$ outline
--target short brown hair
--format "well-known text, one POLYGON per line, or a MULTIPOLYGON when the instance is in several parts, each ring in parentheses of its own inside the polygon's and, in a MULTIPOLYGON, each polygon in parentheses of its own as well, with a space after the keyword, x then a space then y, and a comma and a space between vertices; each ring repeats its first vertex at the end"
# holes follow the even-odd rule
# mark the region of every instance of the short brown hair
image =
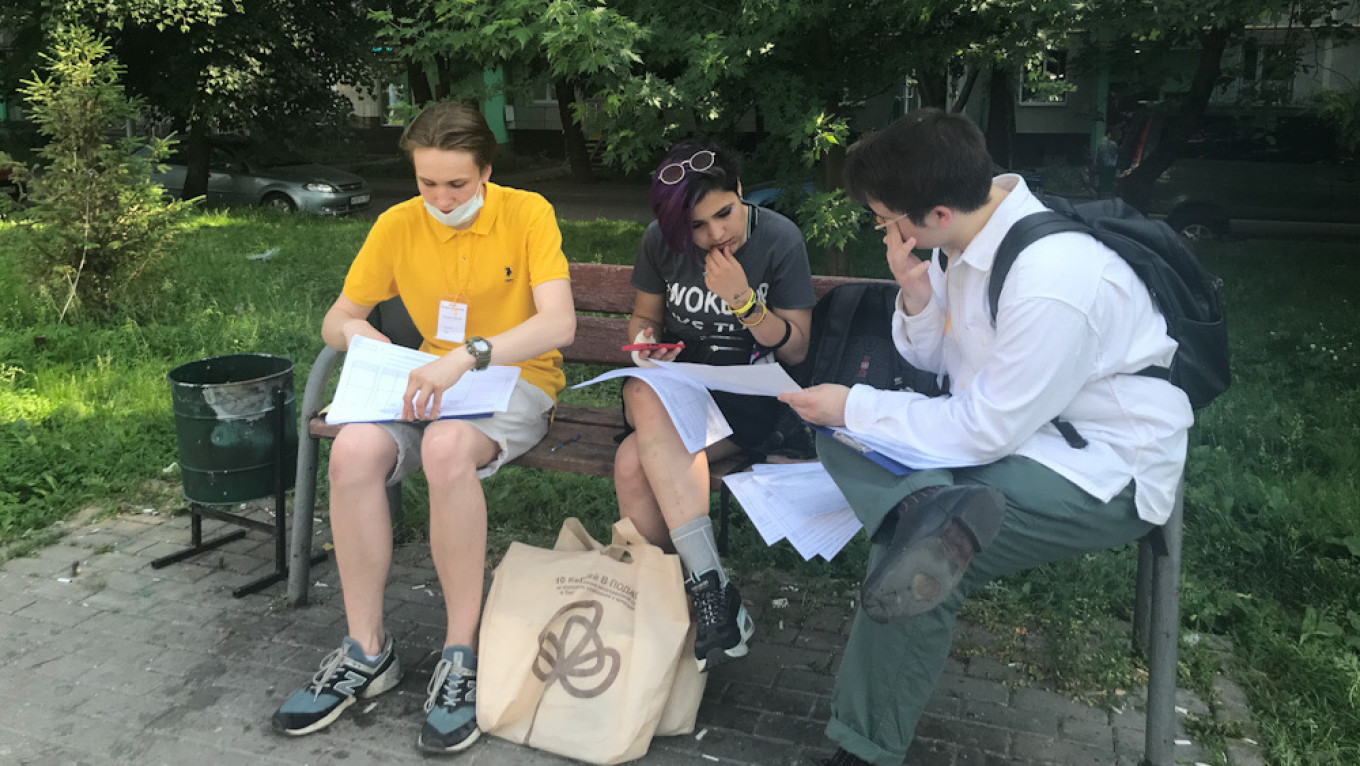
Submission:
POLYGON ((921 226, 929 212, 936 206, 944 206, 964 213, 976 211, 987 202, 992 184, 992 165, 983 133, 967 116, 931 108, 909 112, 881 131, 867 135, 855 143, 847 153, 844 177, 847 196, 859 202, 878 201, 891 212, 906 214, 915 225, 921 226))
POLYGON ((443 150, 462 150, 470 153, 481 170, 491 165, 497 145, 496 138, 481 112, 474 107, 456 102, 441 102, 426 108, 404 129, 398 145, 409 157, 415 148, 435 148, 443 150))

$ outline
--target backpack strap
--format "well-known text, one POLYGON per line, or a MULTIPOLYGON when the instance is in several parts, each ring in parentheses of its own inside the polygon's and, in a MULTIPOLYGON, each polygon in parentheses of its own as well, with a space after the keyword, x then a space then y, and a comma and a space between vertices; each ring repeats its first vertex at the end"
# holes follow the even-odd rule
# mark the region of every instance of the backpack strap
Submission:
POLYGON ((1016 222, 1004 236, 995 253, 988 286, 988 304, 993 324, 995 323, 999 298, 1006 278, 1020 252, 1037 241, 1052 234, 1075 231, 1094 234, 1090 226, 1063 213, 1051 210, 1030 214, 1016 222))
MULTIPOLYGON (((1007 275, 1021 251, 1040 239, 1049 235, 1064 232, 1079 232, 1092 233, 1092 229, 1082 222, 1062 213, 1050 210, 1027 215, 1011 227, 1000 243, 995 254, 988 287, 988 303, 993 324, 995 325, 999 297, 1007 275)), ((1072 448, 1081 449, 1090 443, 1068 422, 1056 416, 1050 421, 1072 448)))

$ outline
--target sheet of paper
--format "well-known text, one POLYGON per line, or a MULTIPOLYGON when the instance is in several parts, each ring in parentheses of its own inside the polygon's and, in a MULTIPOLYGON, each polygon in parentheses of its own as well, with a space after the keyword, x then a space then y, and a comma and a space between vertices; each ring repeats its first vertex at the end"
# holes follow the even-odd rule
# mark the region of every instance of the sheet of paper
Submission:
POLYGON ((771 545, 785 538, 805 560, 819 555, 829 561, 863 528, 832 479, 819 462, 789 464, 759 464, 751 471, 724 476, 724 481, 750 518, 764 541, 771 545))
POLYGON ((657 367, 683 375, 710 389, 744 395, 771 396, 800 391, 801 387, 791 378, 782 366, 776 363, 766 363, 747 365, 715 366, 683 362, 673 362, 655 361, 657 367))
MULTIPOLYGON (((327 424, 399 420, 402 416, 403 398, 411 371, 438 358, 431 354, 359 336, 353 339, 345 357, 335 395, 326 417, 327 424)), ((485 370, 469 372, 442 395, 440 418, 484 416, 507 409, 521 369, 511 366, 493 366, 485 370)))
POLYGON ((731 428, 706 388, 685 377, 658 367, 630 367, 611 370, 590 380, 577 384, 572 388, 578 388, 621 377, 637 377, 650 385, 657 394, 689 451, 694 453, 733 434, 731 428))

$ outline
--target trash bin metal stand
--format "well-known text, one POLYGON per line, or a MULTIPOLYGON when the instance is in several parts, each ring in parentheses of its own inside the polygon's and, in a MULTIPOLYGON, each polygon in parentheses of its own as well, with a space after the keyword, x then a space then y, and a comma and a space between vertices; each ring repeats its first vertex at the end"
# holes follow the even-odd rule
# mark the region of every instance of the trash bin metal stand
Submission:
MULTIPOLYGON (((158 569, 239 539, 245 535, 245 530, 237 530, 206 542, 202 540, 202 517, 206 516, 236 525, 269 533, 274 536, 274 571, 264 576, 233 590, 233 596, 238 598, 261 590, 286 578, 288 574, 288 552, 286 536, 286 488, 284 471, 291 467, 285 465, 286 394, 282 387, 273 391, 274 405, 274 519, 273 524, 246 517, 197 502, 190 502, 191 522, 191 547, 154 560, 150 566, 158 569)), ((327 555, 323 552, 313 558, 313 563, 323 560, 327 555)))

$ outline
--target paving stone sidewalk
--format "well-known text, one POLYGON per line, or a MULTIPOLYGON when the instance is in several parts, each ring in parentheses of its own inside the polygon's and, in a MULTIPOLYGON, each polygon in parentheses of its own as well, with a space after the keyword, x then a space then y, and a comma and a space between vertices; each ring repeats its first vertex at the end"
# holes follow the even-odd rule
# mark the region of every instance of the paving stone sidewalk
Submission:
MULTIPOLYGON (((309 737, 289 738, 272 733, 267 719, 287 695, 306 681, 345 632, 338 581, 332 561, 314 567, 313 604, 293 611, 284 607, 284 584, 235 600, 232 589, 272 570, 273 543, 259 533, 165 569, 151 569, 150 561, 188 545, 189 517, 129 513, 75 526, 63 540, 36 553, 0 564, 0 671, 5 681, 0 713, 0 764, 236 764, 429 763, 413 745, 443 629, 442 600, 424 544, 398 547, 388 590, 388 624, 409 672, 397 690, 357 705, 332 727, 309 737)), ((833 678, 847 630, 848 608, 825 606, 811 610, 773 609, 778 593, 745 593, 758 623, 757 639, 747 659, 712 671, 695 735, 658 738, 640 763, 657 766, 706 763, 811 766, 829 754, 823 735, 833 678)), ((1050 691, 1019 685, 1016 671, 983 656, 950 662, 907 763, 921 766, 980 764, 1137 764, 1142 753, 1143 715, 1136 701, 1119 711, 1091 707, 1050 691)), ((485 736, 456 762, 471 766, 565 764, 572 762, 485 736)), ((1225 680, 1214 715, 1246 720, 1245 697, 1225 680)), ((1261 763, 1256 749, 1238 742, 1227 756, 1234 766, 1261 763)), ((1178 762, 1209 762, 1213 759, 1194 743, 1178 747, 1178 762)), ((1204 702, 1182 692, 1179 704, 1189 713, 1211 715, 1204 702)), ((206 520, 205 532, 234 528, 206 520)))

